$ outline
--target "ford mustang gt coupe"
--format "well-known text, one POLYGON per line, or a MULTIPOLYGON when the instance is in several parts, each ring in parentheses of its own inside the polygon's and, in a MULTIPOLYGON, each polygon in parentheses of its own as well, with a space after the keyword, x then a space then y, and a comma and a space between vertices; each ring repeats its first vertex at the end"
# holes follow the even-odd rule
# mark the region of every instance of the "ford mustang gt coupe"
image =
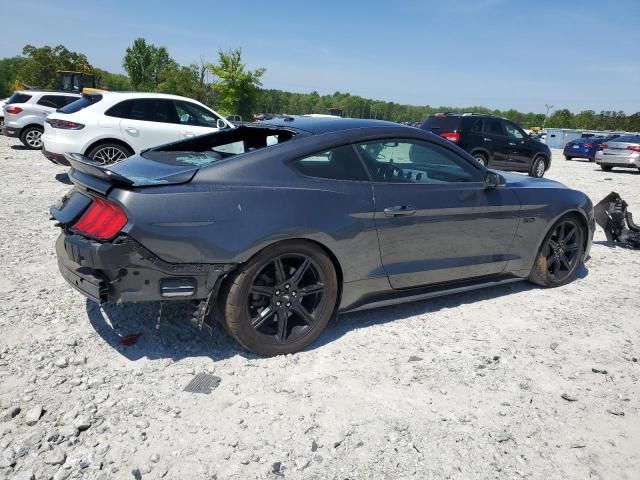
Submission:
POLYGON ((94 302, 192 301, 199 320, 219 319, 231 336, 246 348, 263 356, 298 352, 316 339, 334 314, 416 300, 527 279, 546 288, 567 284, 589 254, 595 223, 590 198, 555 181, 489 170, 453 143, 423 130, 381 121, 309 117, 282 117, 164 145, 111 165, 100 164, 76 154, 67 154, 73 188, 50 212, 62 230, 56 245, 60 271, 70 285, 94 302))

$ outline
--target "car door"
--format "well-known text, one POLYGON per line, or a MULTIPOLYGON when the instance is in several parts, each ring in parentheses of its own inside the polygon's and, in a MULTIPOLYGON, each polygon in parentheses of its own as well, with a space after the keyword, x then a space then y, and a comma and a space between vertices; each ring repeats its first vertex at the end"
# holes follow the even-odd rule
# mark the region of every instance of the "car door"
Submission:
POLYGON ((533 154, 533 148, 532 141, 529 137, 519 126, 512 122, 508 121, 503 121, 503 125, 508 139, 508 145, 510 152, 507 159, 511 169, 524 171, 528 170, 533 154))
POLYGON ((503 128, 502 121, 498 118, 484 118, 482 127, 483 131, 483 146, 492 153, 492 159, 490 162, 490 166, 494 167, 504 167, 508 165, 509 148, 508 141, 503 128))
POLYGON ((111 109, 112 113, 106 112, 112 116, 121 116, 120 129, 123 140, 134 149, 135 153, 139 153, 141 150, 176 141, 180 139, 180 128, 176 111, 172 100, 168 99, 148 98, 127 100, 111 109))
POLYGON ((177 113, 180 127, 180 138, 189 138, 218 131, 217 122, 220 117, 217 116, 212 112, 195 103, 176 100, 174 103, 177 113))
POLYGON ((512 191, 503 187, 486 189, 484 181, 485 170, 473 164, 452 150, 433 143, 411 139, 374 141, 358 144, 357 149, 372 175, 375 201, 375 224, 377 229, 382 263, 393 288, 400 289, 500 274, 505 268, 519 220, 520 203, 512 191))

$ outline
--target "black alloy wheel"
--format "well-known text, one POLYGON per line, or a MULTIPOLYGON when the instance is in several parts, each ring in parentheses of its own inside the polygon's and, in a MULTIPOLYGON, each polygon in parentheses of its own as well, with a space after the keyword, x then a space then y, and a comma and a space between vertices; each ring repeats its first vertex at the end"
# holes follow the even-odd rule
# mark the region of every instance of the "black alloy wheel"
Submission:
POLYGON ((560 219, 551 229, 542 245, 533 269, 529 278, 533 282, 543 286, 554 287, 568 283, 581 263, 584 252, 584 229, 578 220, 571 214, 560 219))
POLYGON ((268 356, 298 352, 314 341, 327 325, 336 308, 338 288, 336 272, 332 261, 322 249, 307 241, 290 241, 268 248, 240 267, 228 281, 224 309, 224 324, 228 332, 244 347, 258 354, 268 356))
POLYGON ((279 344, 285 344, 303 336, 318 322, 317 313, 323 310, 327 299, 325 283, 321 269, 310 257, 303 255, 283 255, 275 258, 256 274, 249 290, 247 304, 252 328, 259 334, 274 337, 279 344))

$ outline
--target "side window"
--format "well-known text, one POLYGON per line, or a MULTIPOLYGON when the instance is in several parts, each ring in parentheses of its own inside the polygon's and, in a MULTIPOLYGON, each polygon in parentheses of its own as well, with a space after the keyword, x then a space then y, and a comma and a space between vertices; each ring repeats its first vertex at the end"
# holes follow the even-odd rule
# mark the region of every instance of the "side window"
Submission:
POLYGON ((172 101, 163 99, 138 99, 133 100, 129 114, 126 118, 145 121, 165 123, 177 123, 177 115, 172 101))
POLYGON ((346 180, 357 181, 367 181, 368 177, 360 160, 351 145, 346 145, 322 152, 317 153, 295 161, 292 164, 293 168, 302 174, 307 176, 326 179, 346 180))
POLYGON ((105 115, 114 117, 123 118, 129 118, 130 113, 133 102, 132 100, 126 100, 115 105, 108 109, 105 113, 105 115))
POLYGON ((500 119, 496 119, 487 118, 483 120, 483 133, 497 135, 505 135, 504 130, 503 132, 502 123, 500 119))
POLYGON ((521 139, 525 138, 523 131, 522 131, 514 124, 510 122, 504 122, 504 126, 508 137, 512 138, 513 139, 521 139))
POLYGON ((179 121, 182 124, 215 128, 218 117, 213 114, 199 105, 193 103, 181 101, 176 101, 175 104, 179 121))
POLYGON ((375 181, 393 183, 409 183, 432 184, 477 182, 482 181, 482 173, 462 157, 438 145, 411 140, 386 140, 376 142, 359 144, 357 148, 375 181))
POLYGON ((477 119, 473 124, 469 131, 472 133, 481 133, 482 131, 482 119, 477 119))
POLYGON ((65 105, 62 101, 66 98, 62 96, 52 95, 43 95, 37 102, 37 104, 43 106, 51 108, 59 108, 65 105))

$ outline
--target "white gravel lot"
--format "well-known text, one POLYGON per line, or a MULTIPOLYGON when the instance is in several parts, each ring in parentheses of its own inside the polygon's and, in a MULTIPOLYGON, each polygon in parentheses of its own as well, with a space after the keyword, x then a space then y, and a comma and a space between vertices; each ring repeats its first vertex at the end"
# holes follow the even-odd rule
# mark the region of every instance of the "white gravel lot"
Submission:
MULTIPOLYGON (((607 246, 603 232, 597 231, 591 259, 576 281, 562 288, 546 290, 524 283, 339 317, 310 349, 295 355, 265 359, 245 353, 219 328, 210 335, 191 326, 185 308, 172 307, 159 331, 155 330, 156 305, 97 308, 66 285, 58 272, 53 243, 59 232, 48 219, 48 208, 68 190, 64 168, 52 165, 38 152, 23 150, 15 139, 0 138, 0 478, 48 479, 85 478, 250 479, 254 478, 329 479, 639 479, 640 470, 640 252, 607 246), (211 372, 222 379, 210 396, 181 391, 198 372, 211 372), (117 337, 142 332, 137 345, 122 346, 117 337)), ((640 174, 636 172, 603 172, 593 164, 577 161, 566 162, 557 151, 548 176, 587 192, 595 203, 612 190, 619 192, 640 217, 640 174)))

